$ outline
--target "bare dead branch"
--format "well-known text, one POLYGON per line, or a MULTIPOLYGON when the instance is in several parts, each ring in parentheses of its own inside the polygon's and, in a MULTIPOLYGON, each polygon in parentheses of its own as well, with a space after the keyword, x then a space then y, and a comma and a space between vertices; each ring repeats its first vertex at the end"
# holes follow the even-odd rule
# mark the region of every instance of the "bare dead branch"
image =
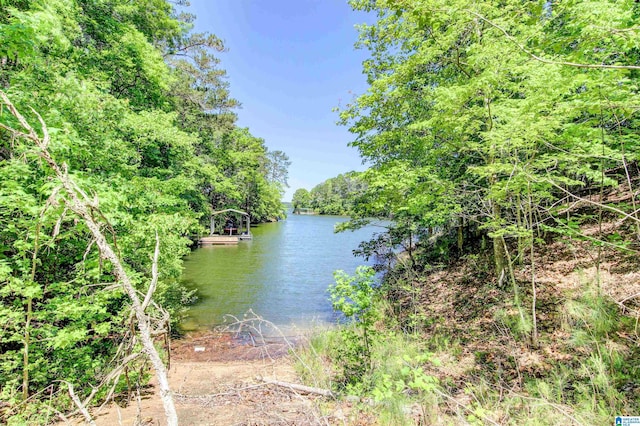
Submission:
POLYGON ((316 387, 312 387, 294 383, 280 381, 259 376, 256 379, 265 383, 270 384, 281 387, 300 392, 320 395, 333 398, 335 396, 331 390, 316 387))
MULTIPOLYGON (((68 198, 67 203, 68 208, 82 219, 92 235, 103 257, 109 260, 113 266, 113 273, 132 303, 140 338, 144 349, 155 371, 160 390, 160 396, 164 407, 167 423, 172 426, 178 424, 178 419, 169 384, 167 370, 154 344, 150 319, 145 313, 135 287, 118 255, 114 250, 101 230, 100 223, 92 216, 92 211, 97 210, 95 200, 92 199, 69 177, 65 163, 61 166, 56 162, 48 150, 49 135, 44 122, 40 116, 36 113, 43 129, 44 139, 40 138, 34 129, 20 113, 1 89, 0 98, 10 112, 27 132, 25 136, 35 144, 40 150, 40 156, 47 163, 61 183, 68 198)), ((6 130, 17 134, 16 130, 3 126, 6 130)))
POLYGON ((159 257, 160 239, 156 230, 155 235, 156 243, 154 253, 152 265, 152 279, 150 284, 146 295, 142 304, 143 312, 147 308, 152 299, 153 294, 156 288, 158 280, 158 261, 159 257))
MULTIPOLYGON (((31 108, 30 107, 31 110, 36 116, 41 126, 41 129, 43 133, 43 138, 41 139, 42 149, 47 149, 50 142, 50 137, 47 126, 41 116, 35 109, 31 108)), ((33 134, 37 135, 34 130, 33 134)))
POLYGON ((52 239, 55 239, 59 235, 62 223, 66 215, 67 211, 68 211, 66 207, 65 208, 58 218, 54 226, 54 228, 52 234, 52 239))
POLYGON ((74 391, 73 385, 67 381, 63 381, 67 386, 68 392, 75 405, 76 405, 81 413, 84 417, 86 422, 87 423, 93 426, 97 425, 88 411, 86 407, 80 400, 74 391))
POLYGON ((625 219, 629 219, 635 222, 638 222, 638 220, 634 214, 629 214, 617 208, 579 196, 567 190, 550 179, 545 179, 545 181, 556 188, 560 190, 569 196, 585 203, 594 205, 618 214, 622 216, 625 219))

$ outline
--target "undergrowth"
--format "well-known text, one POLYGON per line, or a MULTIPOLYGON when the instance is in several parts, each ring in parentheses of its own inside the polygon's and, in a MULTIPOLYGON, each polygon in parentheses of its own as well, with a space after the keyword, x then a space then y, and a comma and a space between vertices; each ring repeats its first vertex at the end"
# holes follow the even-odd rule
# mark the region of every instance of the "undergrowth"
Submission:
MULTIPOLYGON (((538 348, 532 348, 526 339, 531 319, 515 306, 505 291, 502 303, 486 304, 483 309, 473 307, 473 301, 465 301, 472 309, 473 315, 451 312, 449 318, 432 318, 427 309, 419 313, 414 306, 427 306, 429 298, 420 299, 415 293, 445 291, 440 288, 428 288, 423 281, 420 289, 410 288, 413 308, 404 318, 395 304, 401 302, 385 296, 390 289, 376 284, 367 269, 360 269, 353 278, 338 273, 336 285, 331 289, 335 308, 345 314, 346 321, 338 327, 312 336, 301 356, 306 367, 300 371, 304 380, 336 391, 345 405, 355 403, 350 413, 350 424, 358 424, 357 417, 363 415, 375 418, 375 423, 383 425, 444 424, 555 425, 559 424, 596 425, 612 424, 616 415, 637 415, 640 411, 640 352, 637 343, 635 318, 627 315, 591 281, 582 282, 580 291, 565 295, 562 303, 546 305, 540 314, 546 320, 538 348)), ((494 291, 491 282, 450 290, 462 297, 466 291, 475 294, 494 291)), ((522 303, 529 303, 525 292, 522 303)), ((406 291, 409 284, 405 282, 401 284, 406 291)))

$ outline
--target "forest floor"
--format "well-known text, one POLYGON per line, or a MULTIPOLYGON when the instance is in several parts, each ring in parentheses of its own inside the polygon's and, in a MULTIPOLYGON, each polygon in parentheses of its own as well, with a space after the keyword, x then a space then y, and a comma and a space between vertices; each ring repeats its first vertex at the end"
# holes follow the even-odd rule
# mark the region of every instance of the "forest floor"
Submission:
MULTIPOLYGON (((524 424, 515 412, 504 408, 510 399, 546 405, 568 424, 598 425, 586 415, 579 422, 570 413, 578 412, 571 406, 554 402, 571 400, 577 396, 569 391, 579 380, 594 384, 587 376, 587 361, 600 344, 610 353, 618 355, 629 379, 612 384, 630 404, 620 404, 636 411, 640 400, 640 384, 635 376, 640 358, 639 334, 640 308, 640 266, 637 255, 640 241, 632 237, 628 251, 614 249, 606 244, 600 247, 590 244, 589 237, 616 241, 612 236, 631 233, 629 227, 616 222, 581 226, 583 239, 559 238, 537 247, 533 263, 526 252, 523 264, 514 264, 515 283, 526 316, 530 317, 533 293, 532 278, 535 286, 538 345, 532 345, 528 333, 518 332, 518 308, 514 301, 514 286, 507 278, 499 284, 491 270, 487 255, 468 255, 442 268, 421 276, 412 283, 417 293, 404 296, 405 312, 417 305, 422 316, 429 319, 427 326, 421 329, 422 334, 433 342, 431 346, 439 363, 425 370, 436 377, 453 403, 448 409, 441 406, 438 413, 459 414, 478 404, 475 394, 486 383, 500 394, 492 401, 483 403, 489 414, 485 424, 524 424), (546 401, 530 393, 536 380, 551 382, 561 369, 568 369, 570 379, 555 401, 546 401), (627 326, 609 326, 613 331, 604 331, 595 343, 597 332, 591 328, 609 320, 605 316, 618 321, 625 316, 627 326), (599 311, 595 306, 596 294, 607 304, 606 311, 599 311), (593 341, 578 343, 581 329, 592 336, 593 341)), ((542 415, 529 407, 529 419, 542 415)), ((639 415, 634 411, 623 415, 639 415)))

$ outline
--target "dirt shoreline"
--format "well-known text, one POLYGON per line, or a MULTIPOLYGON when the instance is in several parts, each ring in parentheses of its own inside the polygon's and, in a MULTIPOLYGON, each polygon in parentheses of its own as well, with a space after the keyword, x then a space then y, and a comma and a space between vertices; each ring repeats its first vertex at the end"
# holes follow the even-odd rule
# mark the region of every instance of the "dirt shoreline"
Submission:
MULTIPOLYGON (((321 397, 299 393, 264 383, 260 378, 264 378, 293 383, 299 383, 294 367, 288 354, 291 342, 277 339, 266 341, 257 341, 249 336, 230 333, 207 332, 188 335, 171 342, 172 347, 169 369, 169 380, 181 425, 306 425, 327 424, 330 416, 320 416, 318 406, 321 397)), ((112 402, 101 411, 92 413, 97 425, 166 425, 163 407, 153 379, 149 386, 133 397, 128 404, 112 402)), ((83 419, 77 418, 75 424, 84 424, 83 419)))

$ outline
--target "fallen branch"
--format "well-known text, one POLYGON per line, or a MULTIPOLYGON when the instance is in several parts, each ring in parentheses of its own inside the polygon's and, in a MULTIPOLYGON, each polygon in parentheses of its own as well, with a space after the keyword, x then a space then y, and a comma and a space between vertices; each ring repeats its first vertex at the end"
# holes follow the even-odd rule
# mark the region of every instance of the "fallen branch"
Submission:
MULTIPOLYGON (((295 346, 274 323, 264 319, 253 312, 250 308, 245 315, 245 319, 241 320, 235 316, 229 314, 225 315, 225 323, 228 318, 232 318, 235 322, 225 327, 224 330, 229 331, 233 331, 237 333, 244 329, 255 332, 266 346, 266 342, 263 330, 263 325, 272 329, 278 334, 288 348, 290 353, 296 360, 300 362, 302 366, 310 372, 312 372, 312 370, 298 353, 296 350, 295 346)), ((257 346, 252 333, 250 337, 254 346, 257 346)), ((267 348, 266 353, 269 358, 273 360, 267 348)))
POLYGON ((286 382, 265 378, 258 376, 256 379, 265 383, 305 393, 321 395, 324 396, 334 398, 335 396, 331 390, 321 388, 313 387, 292 383, 286 382))
POLYGON ((195 399, 208 400, 215 399, 226 396, 235 396, 240 394, 240 392, 250 390, 257 389, 265 386, 269 383, 261 383, 242 387, 234 389, 230 391, 225 392, 221 392, 213 394, 191 395, 179 393, 173 393, 174 397, 181 399, 195 399))
MULTIPOLYGON (((104 218, 98 207, 97 197, 92 199, 70 178, 65 164, 59 165, 48 150, 50 135, 43 119, 36 111, 32 109, 41 126, 43 135, 42 139, 11 102, 5 93, 0 89, 0 99, 26 132, 24 133, 0 123, 0 128, 4 128, 15 136, 24 138, 33 142, 39 149, 39 155, 47 163, 61 183, 63 191, 66 195, 66 200, 67 207, 83 220, 85 224, 90 231, 100 251, 102 258, 108 259, 113 264, 113 273, 132 303, 132 307, 136 317, 140 340, 147 355, 155 371, 160 390, 160 396, 163 403, 167 424, 173 426, 178 424, 178 419, 169 384, 167 370, 154 344, 150 319, 144 311, 145 306, 138 295, 136 289, 118 255, 102 231, 100 224, 95 216, 104 218)), ((155 286, 153 282, 151 287, 155 286)))
POLYGON ((80 400, 74 391, 73 385, 71 383, 64 381, 68 388, 68 392, 71 398, 85 419, 86 423, 92 426, 97 425, 89 413, 86 407, 80 400))

